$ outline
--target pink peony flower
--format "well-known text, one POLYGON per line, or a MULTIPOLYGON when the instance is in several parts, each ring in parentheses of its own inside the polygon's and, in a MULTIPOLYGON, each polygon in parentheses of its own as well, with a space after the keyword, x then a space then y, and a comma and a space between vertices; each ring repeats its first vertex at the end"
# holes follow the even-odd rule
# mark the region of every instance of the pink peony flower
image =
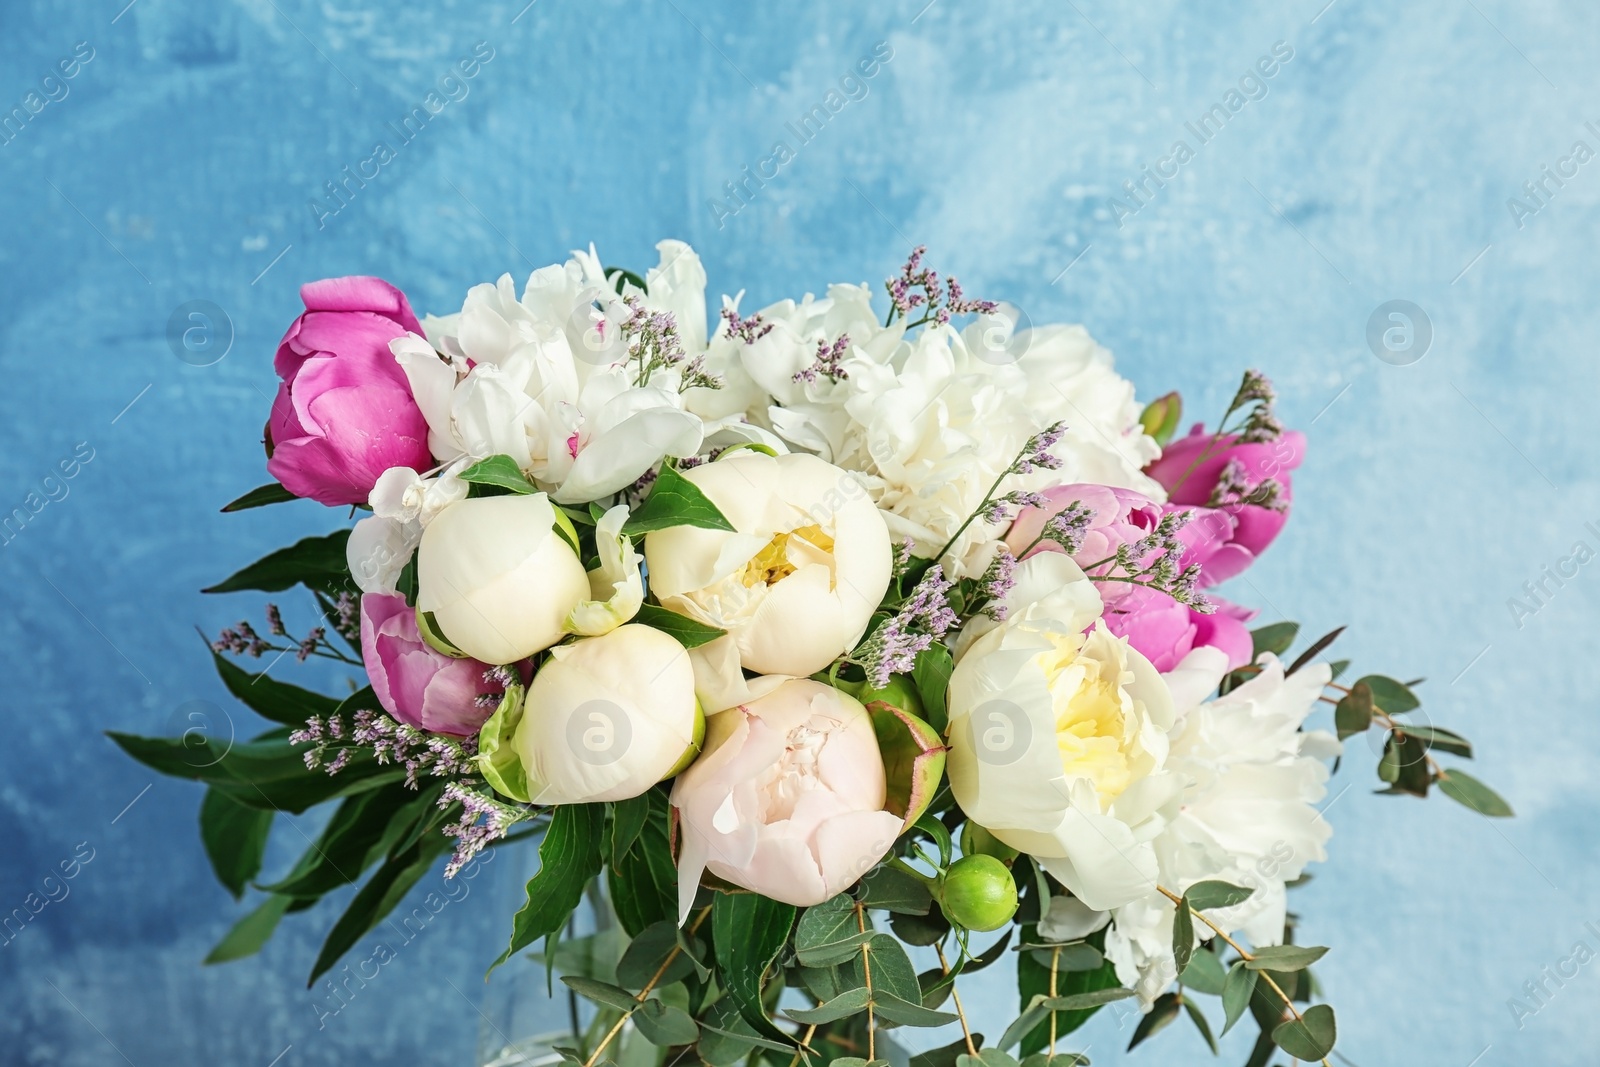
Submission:
POLYGON ((1231 535, 1202 564, 1201 586, 1211 586, 1243 572, 1277 536, 1288 517, 1292 494, 1291 473, 1304 460, 1305 436, 1292 430, 1268 442, 1242 443, 1236 435, 1227 435, 1213 445, 1212 436, 1198 423, 1187 436, 1171 443, 1145 473, 1167 488, 1171 505, 1201 505, 1218 507, 1236 520, 1231 535), (1237 502, 1242 494, 1257 488, 1269 478, 1281 487, 1273 506, 1237 502))
POLYGON ((687 916, 704 871, 772 899, 804 907, 821 903, 854 883, 890 849, 904 826, 901 818, 886 810, 887 778, 871 718, 858 700, 810 679, 790 679, 760 698, 709 717, 703 755, 676 779, 671 802, 679 810, 682 846, 679 862, 680 912, 687 916))
POLYGON ((344 277, 305 284, 300 292, 307 311, 295 320, 279 345, 274 366, 282 381, 268 421, 268 471, 292 493, 332 506, 365 503, 380 474, 398 465, 423 472, 434 464, 427 445, 428 427, 406 377, 388 346, 391 339, 422 331, 403 294, 388 283, 373 277, 344 277))
POLYGON ((474 734, 493 713, 505 686, 484 676, 494 668, 478 660, 450 657, 425 644, 419 632, 413 610, 401 595, 369 593, 361 597, 361 640, 363 661, 378 701, 396 720, 432 732, 463 736, 474 734))
MULTIPOLYGON (((1176 564, 1182 569, 1198 563, 1204 571, 1217 554, 1228 550, 1233 540, 1234 517, 1222 510, 1199 507, 1178 508, 1163 506, 1131 490, 1088 484, 1058 486, 1044 492, 1045 506, 1023 509, 1006 535, 1007 548, 1021 559, 1042 551, 1066 551, 1059 542, 1043 536, 1051 519, 1076 502, 1087 512, 1086 520, 1077 524, 1075 560, 1092 577, 1113 574, 1116 565, 1108 562, 1122 545, 1135 543, 1151 534, 1168 512, 1193 511, 1191 519, 1175 536, 1182 549, 1176 564)), ((1122 581, 1100 581, 1095 583, 1104 605, 1103 619, 1114 634, 1125 638, 1161 672, 1172 670, 1194 647, 1215 646, 1229 657, 1229 669, 1249 663, 1253 645, 1244 624, 1253 614, 1210 596, 1218 611, 1205 614, 1158 590, 1122 581)), ((1145 565, 1154 562, 1154 553, 1134 561, 1145 565)))

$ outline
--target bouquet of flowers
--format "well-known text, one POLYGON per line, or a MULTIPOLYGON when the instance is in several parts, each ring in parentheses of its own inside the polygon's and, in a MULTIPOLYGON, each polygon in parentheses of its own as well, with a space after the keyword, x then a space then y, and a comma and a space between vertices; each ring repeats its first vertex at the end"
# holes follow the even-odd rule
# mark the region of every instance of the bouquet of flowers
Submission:
POLYGON ((1373 673, 1341 686, 1347 663, 1322 660, 1338 630, 1293 655, 1295 623, 1246 628, 1254 613, 1210 592, 1248 567, 1284 526, 1305 438, 1279 425, 1268 379, 1248 371, 1219 422, 1175 439, 1182 403, 1171 393, 1141 409, 1106 351, 1079 325, 1020 329, 1014 307, 971 298, 914 253, 884 288, 845 284, 745 314, 734 296, 709 319, 701 261, 687 245, 667 240, 647 275, 605 268, 592 250, 533 272, 520 296, 510 276, 470 289, 458 314, 417 319, 402 292, 370 276, 312 282, 275 358, 282 382, 266 425, 267 469, 276 480, 224 507, 227 512, 306 497, 362 516, 352 525, 269 554, 207 592, 308 590, 322 618, 301 640, 269 603, 264 633, 241 621, 211 645, 225 687, 274 726, 247 742, 112 735, 130 755, 161 772, 205 782, 201 836, 218 878, 233 895, 262 894, 207 962, 254 953, 286 915, 359 882, 310 971, 315 983, 439 863, 453 878, 488 848, 536 842, 541 860, 497 965, 537 947, 589 1007, 559 1055, 582 1067, 613 1061, 864 1065, 883 1061, 891 1029, 959 1025, 960 1037, 915 1059, 920 1067, 1044 1067, 1088 1062, 1062 1045, 1101 1006, 1126 998, 1143 1010, 1133 1044, 1185 1015, 1209 1043, 1248 1016, 1261 1032, 1249 1063, 1328 1057, 1337 1031, 1308 969, 1328 950, 1296 943, 1285 893, 1324 852, 1331 830, 1316 808, 1346 738, 1371 731, 1384 793, 1426 796, 1432 787, 1486 816, 1511 814, 1495 792, 1438 756, 1471 757, 1470 742, 1420 716, 1416 685, 1373 673), (231 656, 295 653, 365 670, 341 700, 244 668, 231 656), (333 806, 320 837, 288 872, 261 877, 274 815, 333 806), (1015 973, 1018 1013, 973 1029, 957 987, 1015 973), (606 951, 563 951, 579 906, 605 908, 623 935, 606 951), (1333 732, 1305 727, 1319 702, 1331 705, 1333 732))

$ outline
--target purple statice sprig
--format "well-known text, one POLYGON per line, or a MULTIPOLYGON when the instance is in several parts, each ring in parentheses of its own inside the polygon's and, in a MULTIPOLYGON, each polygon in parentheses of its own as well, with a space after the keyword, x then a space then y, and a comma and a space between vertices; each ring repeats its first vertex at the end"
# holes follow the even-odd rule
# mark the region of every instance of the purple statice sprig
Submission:
POLYGON ((530 817, 534 810, 533 806, 503 803, 488 791, 463 782, 452 782, 446 785, 438 801, 438 807, 444 811, 456 804, 461 804, 461 811, 456 821, 443 827, 443 833, 456 841, 454 852, 444 871, 446 879, 452 878, 484 849, 503 839, 511 826, 530 817))
POLYGON ((1018 490, 1004 494, 993 499, 983 515, 985 522, 995 527, 1006 524, 1013 520, 1021 509, 1028 507, 1040 508, 1046 506, 1047 502, 1044 496, 1036 492, 1018 490))
POLYGON ((372 753, 380 765, 397 764, 406 769, 405 784, 415 790, 421 777, 462 778, 474 774, 478 743, 475 737, 458 738, 429 732, 397 721, 384 712, 371 709, 359 709, 348 721, 339 713, 308 718, 304 727, 289 734, 290 744, 310 744, 303 757, 308 770, 324 769, 330 776, 343 769, 354 755, 364 750, 372 753))
POLYGON ((772 323, 765 323, 758 312, 742 319, 734 308, 726 306, 720 312, 721 319, 726 323, 728 335, 741 341, 748 346, 768 335, 774 327, 772 323))
MULTIPOLYGON (((285 638, 287 643, 278 643, 262 635, 246 619, 223 629, 215 639, 207 639, 214 652, 225 652, 259 658, 270 651, 282 654, 294 652, 297 662, 306 662, 312 655, 358 666, 362 664, 328 641, 325 626, 314 626, 303 639, 294 637, 284 624, 281 611, 276 604, 268 603, 265 610, 269 636, 285 638)), ((349 613, 354 627, 358 627, 359 599, 344 592, 333 606, 337 619, 334 626, 349 637, 345 627, 345 612, 349 613)), ((318 622, 328 621, 325 614, 318 622)))
POLYGON ((873 688, 884 688, 893 674, 912 672, 919 653, 928 649, 960 622, 960 617, 950 604, 950 594, 955 584, 945 577, 942 567, 934 564, 923 576, 896 614, 882 623, 845 661, 861 666, 873 688))
POLYGON ((1046 520, 1038 536, 1022 550, 1021 555, 1026 556, 1038 545, 1047 541, 1056 544, 1068 555, 1076 555, 1081 549, 1095 512, 1080 501, 1074 500, 1046 520))
POLYGON ((920 245, 913 249, 899 275, 886 279, 885 284, 892 305, 885 326, 891 324, 897 315, 910 321, 912 311, 922 309, 921 318, 907 323, 910 328, 930 322, 946 325, 954 314, 993 312, 998 305, 994 301, 966 299, 959 282, 953 277, 941 278, 937 272, 922 265, 922 259, 926 252, 926 245, 920 245))
POLYGON ((1194 516, 1195 511, 1176 511, 1164 515, 1155 528, 1138 540, 1121 544, 1113 555, 1083 566, 1084 573, 1094 582, 1117 582, 1154 589, 1203 614, 1214 613, 1216 605, 1200 592, 1198 586, 1201 571, 1200 564, 1180 565, 1186 548, 1177 536, 1194 516))
MULTIPOLYGON (((672 313, 648 308, 638 296, 630 293, 622 298, 630 313, 620 324, 620 332, 626 346, 628 360, 636 364, 637 370, 634 385, 643 387, 655 371, 679 367, 686 358, 678 325, 672 313)), ((706 371, 703 357, 698 355, 684 369, 684 378, 679 390, 696 387, 721 388, 721 380, 706 371)))
MULTIPOLYGON (((1275 413, 1276 391, 1270 380, 1258 370, 1245 370, 1240 384, 1214 433, 1180 476, 1168 489, 1169 499, 1199 467, 1218 452, 1231 437, 1236 436, 1238 443, 1270 443, 1283 435, 1284 428, 1275 413)), ((1269 495, 1282 489, 1276 490, 1266 490, 1269 495)), ((1276 495, 1267 497, 1276 501, 1276 495)))
POLYGON ((1230 459, 1219 473, 1217 482, 1207 500, 1207 506, 1219 508, 1240 505, 1253 505, 1276 511, 1285 511, 1289 507, 1283 484, 1276 479, 1269 477, 1253 484, 1249 480, 1247 468, 1237 457, 1230 459))
POLYGON ((996 621, 1005 621, 1009 610, 1004 601, 1015 586, 1015 574, 1019 560, 1002 543, 997 554, 978 580, 979 592, 985 600, 981 609, 981 613, 996 621))
POLYGON ((825 338, 818 341, 816 354, 813 363, 792 375, 792 381, 812 383, 822 376, 833 383, 848 379, 849 373, 841 366, 850 345, 850 338, 848 334, 842 334, 830 344, 825 338))
POLYGON ((1032 474, 1039 470, 1058 470, 1063 462, 1051 452, 1067 431, 1067 423, 1058 421, 1030 436, 1015 457, 993 482, 978 505, 957 528, 933 558, 942 559, 972 523, 981 517, 988 525, 1002 525, 1013 517, 1012 506, 1040 506, 1045 502, 1037 494, 1024 492, 1000 492, 1002 485, 1009 477, 1032 474))

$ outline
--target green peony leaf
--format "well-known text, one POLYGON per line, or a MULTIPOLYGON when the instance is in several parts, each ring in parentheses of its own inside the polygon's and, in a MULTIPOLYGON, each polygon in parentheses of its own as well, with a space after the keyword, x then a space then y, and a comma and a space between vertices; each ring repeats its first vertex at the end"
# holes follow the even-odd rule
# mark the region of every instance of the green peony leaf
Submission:
POLYGON ((649 496, 632 515, 623 528, 626 534, 640 534, 681 525, 731 532, 735 529, 718 508, 696 485, 673 468, 669 462, 663 462, 649 496))

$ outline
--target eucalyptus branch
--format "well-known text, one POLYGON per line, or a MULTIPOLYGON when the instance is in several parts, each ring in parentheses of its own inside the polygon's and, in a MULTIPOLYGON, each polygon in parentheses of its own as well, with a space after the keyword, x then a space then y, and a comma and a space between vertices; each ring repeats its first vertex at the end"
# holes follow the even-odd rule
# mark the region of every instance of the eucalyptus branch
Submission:
MULTIPOLYGON (((657 971, 634 998, 637 1005, 642 1005, 675 960, 682 950, 681 943, 674 945, 657 971)), ((582 1067, 595 1067, 601 1055, 611 1042, 620 1032, 636 1008, 631 1008, 621 1016, 601 1040, 582 1067)), ((692 936, 711 912, 709 905, 700 911, 689 931, 692 936)))
MULTIPOLYGON (((1254 961, 1256 957, 1231 938, 1229 934, 1203 913, 1191 909, 1191 914, 1197 917, 1214 931, 1216 935, 1239 954, 1242 960, 1247 962, 1254 961)), ((1277 995, 1296 1021, 1304 1024, 1304 1019, 1290 998, 1266 970, 1259 970, 1258 974, 1277 995)), ((1157 885, 1157 890, 1179 907, 1187 907, 1180 895, 1174 893, 1162 886, 1157 885)), ((1321 1061, 1324 1067, 1331 1067, 1325 1056, 1321 1061)))
MULTIPOLYGON (((942 969, 945 976, 950 977, 952 999, 963 1033, 968 1053, 974 1057, 978 1056, 978 1051, 974 1043, 969 1025, 955 983, 955 979, 951 974, 951 969, 947 961, 941 944, 935 943, 935 949, 942 969)), ((1052 972, 1052 997, 1054 994, 1054 976, 1052 972)))

